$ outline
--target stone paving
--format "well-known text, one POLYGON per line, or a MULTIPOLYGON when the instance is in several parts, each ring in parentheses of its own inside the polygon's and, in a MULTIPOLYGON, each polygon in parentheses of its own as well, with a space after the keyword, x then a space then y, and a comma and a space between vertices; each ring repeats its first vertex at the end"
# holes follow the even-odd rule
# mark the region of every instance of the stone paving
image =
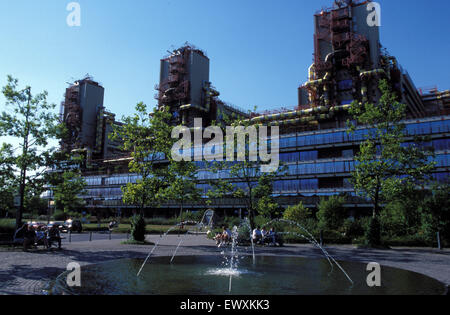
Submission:
MULTIPOLYGON (((66 270, 66 266, 71 262, 76 262, 82 265, 95 264, 125 258, 145 258, 154 246, 121 245, 121 239, 103 240, 64 243, 62 251, 55 250, 49 251, 41 249, 24 252, 19 248, 13 250, 11 249, 0 248, 0 294, 25 295, 42 294, 49 282, 66 270)), ((326 246, 327 251, 338 261, 353 261, 366 263, 377 262, 382 265, 404 269, 420 273, 436 279, 450 286, 450 250, 444 250, 417 248, 396 248, 389 250, 358 249, 352 246, 326 246)), ((185 238, 177 254, 181 256, 192 255, 220 255, 223 249, 217 247, 214 242, 201 235, 191 235, 185 238)), ((271 255, 294 256, 313 258, 319 258, 323 257, 320 250, 311 245, 287 245, 281 248, 267 247, 256 247, 256 255, 271 255)), ((154 253, 154 256, 171 256, 182 238, 175 235, 168 236, 162 240, 156 235, 147 237, 149 241, 155 242, 161 241, 159 246, 154 253)), ((243 248, 241 252, 250 254, 252 250, 243 248)))

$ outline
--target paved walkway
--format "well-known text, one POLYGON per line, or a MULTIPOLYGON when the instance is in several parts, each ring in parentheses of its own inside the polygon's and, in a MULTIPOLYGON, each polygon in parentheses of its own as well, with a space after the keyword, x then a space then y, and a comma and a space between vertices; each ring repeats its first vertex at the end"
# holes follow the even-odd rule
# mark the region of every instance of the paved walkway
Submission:
MULTIPOLYGON (((49 281, 54 279, 65 270, 68 263, 77 261, 81 266, 91 264, 100 263, 123 258, 145 258, 153 247, 147 246, 121 245, 121 239, 86 241, 64 243, 63 250, 46 251, 41 249, 36 251, 24 252, 19 249, 13 250, 0 248, 0 294, 42 294, 49 281)), ((450 250, 439 251, 431 249, 415 248, 396 248, 392 250, 377 250, 357 249, 352 246, 327 246, 327 251, 337 260, 362 262, 366 263, 377 262, 384 266, 395 267, 421 273, 434 278, 450 286, 450 250)), ((196 236, 190 235, 184 239, 183 244, 179 249, 177 255, 221 255, 222 249, 216 247, 214 242, 200 235, 196 236)), ((311 258, 322 258, 321 252, 316 248, 310 245, 287 245, 283 248, 263 247, 256 247, 256 255, 273 255, 296 256, 311 258)), ((159 247, 154 251, 154 256, 171 256, 182 238, 175 235, 161 239, 157 235, 148 237, 148 240, 155 243, 161 240, 159 247)), ((250 254, 252 250, 243 248, 239 250, 250 254)))

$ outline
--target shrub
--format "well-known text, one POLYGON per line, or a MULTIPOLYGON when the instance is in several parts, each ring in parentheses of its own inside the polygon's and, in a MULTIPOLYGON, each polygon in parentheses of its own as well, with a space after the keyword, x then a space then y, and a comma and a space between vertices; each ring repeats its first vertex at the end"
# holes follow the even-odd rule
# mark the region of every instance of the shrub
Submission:
POLYGON ((224 223, 230 230, 235 226, 239 227, 241 224, 241 219, 237 217, 225 217, 224 219, 224 223))
MULTIPOLYGON (((146 223, 149 225, 168 225, 172 226, 177 224, 181 221, 177 218, 172 218, 154 217, 156 218, 145 219, 146 223)), ((124 222, 123 219, 122 222, 124 222)))
POLYGON ((264 216, 260 215, 257 216, 255 216, 254 220, 256 227, 260 227, 265 226, 272 220, 264 216))
POLYGON ((382 230, 383 235, 386 235, 387 237, 402 236, 406 235, 408 232, 407 220, 405 214, 406 213, 404 205, 400 202, 392 202, 387 205, 380 213, 380 222, 382 230))
POLYGON ((238 230, 238 242, 243 243, 245 243, 250 242, 250 238, 251 232, 248 226, 244 225, 242 225, 238 230))
POLYGON ((381 238, 380 240, 381 234, 381 227, 378 218, 372 218, 370 222, 369 227, 366 232, 365 237, 366 241, 366 245, 373 247, 380 246, 381 244, 381 238))
POLYGON ((427 241, 425 237, 418 235, 410 235, 406 236, 399 236, 388 238, 383 238, 383 244, 385 244, 389 246, 398 246, 419 247, 426 247, 436 245, 427 241))
POLYGON ((65 212, 58 210, 54 213, 53 217, 55 221, 62 221, 66 220, 67 216, 67 214, 65 212))
POLYGON ((138 215, 136 215, 132 217, 131 222, 131 240, 132 240, 140 242, 144 242, 145 240, 146 225, 145 221, 142 216, 138 215))
POLYGON ((346 211, 343 205, 345 201, 345 198, 341 196, 332 196, 327 199, 322 199, 318 205, 318 209, 317 218, 319 221, 319 228, 323 229, 334 230, 339 230, 342 226, 346 217, 346 211))
POLYGON ((302 202, 301 202, 297 205, 288 207, 285 211, 283 215, 283 218, 287 220, 293 221, 299 223, 303 223, 308 219, 312 218, 313 215, 312 210, 305 207, 304 206, 302 202))
POLYGON ((15 232, 15 220, 9 219, 0 219, 0 233, 3 233, 13 235, 15 232))
POLYGON ((48 220, 48 216, 46 215, 41 215, 38 217, 38 221, 47 221, 48 220))
POLYGON ((30 213, 25 213, 22 215, 22 219, 25 220, 31 220, 33 219, 33 215, 30 213))
POLYGON ((362 219, 353 220, 349 219, 344 220, 343 229, 346 236, 352 238, 356 238, 364 236, 365 230, 365 226, 367 226, 368 220, 362 219))
POLYGON ((188 221, 197 222, 201 220, 202 218, 203 212, 201 211, 191 212, 193 211, 184 211, 181 216, 181 218, 178 216, 177 222, 184 222, 188 221))

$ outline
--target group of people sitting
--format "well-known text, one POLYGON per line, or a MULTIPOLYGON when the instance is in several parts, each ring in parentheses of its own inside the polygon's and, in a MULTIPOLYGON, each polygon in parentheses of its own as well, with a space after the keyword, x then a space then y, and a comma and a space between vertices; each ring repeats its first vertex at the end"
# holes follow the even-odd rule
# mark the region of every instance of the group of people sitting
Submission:
POLYGON ((257 244, 263 245, 268 244, 275 246, 276 246, 277 242, 279 242, 281 247, 281 244, 279 238, 278 238, 274 228, 273 227, 268 231, 263 228, 258 227, 253 230, 252 235, 253 241, 256 245, 257 244))
POLYGON ((19 243, 23 243, 24 251, 28 251, 28 249, 32 246, 44 245, 49 250, 54 242, 58 243, 58 249, 61 249, 61 238, 59 229, 57 225, 47 226, 37 226, 36 228, 32 225, 25 224, 18 230, 17 230, 14 237, 14 241, 19 243))
MULTIPOLYGON (((263 228, 258 227, 253 230, 252 237, 254 244, 264 245, 268 244, 274 246, 278 244, 281 246, 284 244, 280 236, 278 235, 273 227, 268 231, 263 228)), ((221 233, 217 233, 214 239, 216 241, 216 245, 220 247, 224 245, 228 245, 232 240, 232 232, 224 225, 221 233)))
POLYGON ((218 247, 229 244, 232 240, 232 232, 225 226, 223 226, 222 229, 222 233, 217 233, 214 239, 216 241, 216 245, 218 245, 218 247))

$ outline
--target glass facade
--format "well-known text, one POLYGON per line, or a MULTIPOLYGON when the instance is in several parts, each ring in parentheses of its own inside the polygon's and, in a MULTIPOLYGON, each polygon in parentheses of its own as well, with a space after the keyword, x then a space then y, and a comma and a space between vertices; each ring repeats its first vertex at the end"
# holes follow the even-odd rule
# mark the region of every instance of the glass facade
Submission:
MULTIPOLYGON (((312 195, 328 195, 333 194, 333 190, 345 191, 352 194, 353 187, 350 181, 351 172, 355 170, 354 154, 359 145, 355 142, 363 141, 370 131, 367 129, 358 129, 354 135, 342 129, 331 130, 294 134, 280 138, 280 158, 281 164, 286 166, 286 172, 275 180, 273 188, 276 195, 287 195, 300 194, 305 196, 312 195)), ((450 154, 446 151, 450 151, 450 119, 436 121, 406 122, 406 131, 409 136, 432 136, 432 140, 424 145, 431 146, 435 149, 436 155, 434 159, 438 171, 433 176, 438 182, 449 183, 450 179, 450 154)), ((104 200, 103 205, 113 206, 121 198, 122 192, 120 187, 130 183, 134 183, 141 177, 131 174, 107 176, 91 176, 85 177, 87 184, 87 190, 86 197, 94 199, 104 200)), ((211 189, 208 180, 225 179, 231 179, 230 170, 223 170, 217 173, 210 170, 213 163, 205 162, 194 162, 199 169, 197 176, 199 182, 197 186, 204 195, 211 189)), ((247 183, 237 182, 233 184, 236 189, 248 190, 247 183)), ((259 172, 255 169, 251 172, 257 177, 259 172)), ((256 186, 256 179, 251 186, 256 186)), ((343 88, 346 83, 342 82, 343 88)))

